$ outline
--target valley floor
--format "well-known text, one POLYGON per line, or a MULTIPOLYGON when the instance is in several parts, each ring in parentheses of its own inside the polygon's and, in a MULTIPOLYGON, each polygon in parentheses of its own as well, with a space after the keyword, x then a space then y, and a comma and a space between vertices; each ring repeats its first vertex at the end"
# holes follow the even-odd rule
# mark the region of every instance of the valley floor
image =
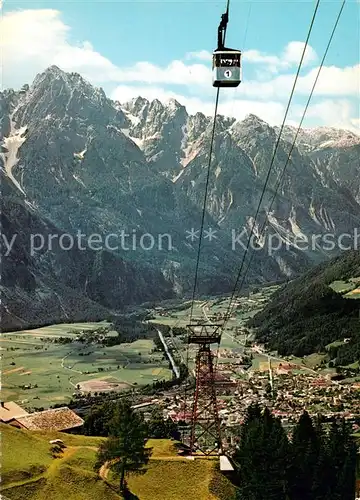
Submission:
MULTIPOLYGON (((58 403, 68 403, 78 385, 83 392, 118 390, 152 383, 158 380, 167 380, 171 378, 171 371, 162 353, 154 352, 155 346, 151 339, 142 339, 107 347, 97 344, 88 344, 75 341, 79 333, 90 331, 95 328, 106 327, 109 323, 102 322, 98 323, 85 323, 54 325, 31 330, 7 333, 3 333, 0 343, 2 355, 2 392, 5 402, 10 400, 36 408, 45 408, 58 403), (69 343, 58 343, 61 338, 68 338, 73 340, 69 343)), ((116 331, 110 332, 108 336, 117 335, 116 331)))

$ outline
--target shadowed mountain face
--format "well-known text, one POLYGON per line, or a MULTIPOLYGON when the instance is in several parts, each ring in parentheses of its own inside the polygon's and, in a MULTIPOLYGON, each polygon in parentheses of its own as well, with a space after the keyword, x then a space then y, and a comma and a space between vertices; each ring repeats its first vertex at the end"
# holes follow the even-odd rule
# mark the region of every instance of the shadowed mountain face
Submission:
MULTIPOLYGON (((53 66, 35 78, 33 84, 16 92, 11 90, 0 93, 0 159, 3 180, 2 221, 4 234, 10 242, 13 234, 19 234, 9 255, 4 255, 3 308, 8 327, 79 318, 100 316, 121 309, 124 305, 188 294, 192 289, 198 244, 197 233, 192 239, 187 231, 200 229, 212 124, 212 119, 198 113, 192 117, 175 99, 166 104, 141 98, 122 104, 109 100, 101 89, 96 89, 76 74, 68 74, 53 66), (31 233, 34 242, 42 248, 31 248, 31 233)), ((296 130, 287 127, 275 158, 273 171, 254 232, 257 236, 264 223, 269 226, 251 266, 248 281, 261 282, 289 277, 334 254, 339 249, 321 246, 321 235, 352 233, 360 225, 359 182, 359 163, 355 161, 359 152, 360 138, 349 132, 330 129, 304 130, 299 136, 277 197, 270 211, 276 180, 283 170, 296 130), (310 238, 310 249, 297 244, 299 237, 310 238), (270 239, 278 248, 269 249, 270 239), (312 234, 320 238, 312 245, 312 234)), ((252 114, 241 122, 220 116, 217 121, 204 228, 217 232, 204 238, 199 271, 199 293, 210 294, 228 291, 234 283, 279 132, 252 114)))
POLYGON ((65 250, 61 244, 61 238, 64 233, 43 217, 20 197, 11 183, 6 177, 2 175, 2 213, 1 217, 2 235, 2 259, 1 306, 2 330, 32 326, 38 326, 52 322, 100 320, 110 316, 112 311, 118 310, 126 305, 151 300, 159 300, 173 296, 170 284, 166 282, 161 272, 155 269, 144 268, 141 264, 126 261, 114 253, 107 251, 94 251, 88 248, 83 250, 76 248, 65 250), (51 235, 58 235, 53 240, 51 235))

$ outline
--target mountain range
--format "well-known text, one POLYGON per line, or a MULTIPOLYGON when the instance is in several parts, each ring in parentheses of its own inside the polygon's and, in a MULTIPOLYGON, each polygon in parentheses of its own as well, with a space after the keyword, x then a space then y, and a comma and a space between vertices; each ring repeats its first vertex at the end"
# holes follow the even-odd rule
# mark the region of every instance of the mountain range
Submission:
MULTIPOLYGON (((127 103, 114 102, 76 73, 66 73, 54 65, 35 77, 31 86, 25 85, 19 90, 7 89, 0 93, 0 172, 2 184, 2 326, 4 330, 56 322, 103 318, 129 305, 191 294, 197 257, 199 230, 201 223, 213 120, 199 112, 190 116, 184 106, 172 99, 167 104, 138 97, 127 103)), ((329 128, 303 129, 299 134, 277 196, 272 204, 277 179, 283 170, 296 132, 294 127, 286 127, 280 140, 268 186, 254 231, 257 249, 246 281, 259 283, 290 278, 337 253, 340 249, 322 245, 321 240, 329 234, 336 238, 345 233, 353 234, 360 221, 360 182, 359 169, 360 137, 351 132, 329 128), (315 242, 307 248, 300 244, 306 238, 311 241, 316 234, 315 242), (265 238, 259 238, 261 225, 266 225, 265 238)), ((242 121, 222 116, 217 117, 204 225, 205 230, 200 259, 197 296, 230 291, 234 284, 280 130, 250 114, 242 121)))

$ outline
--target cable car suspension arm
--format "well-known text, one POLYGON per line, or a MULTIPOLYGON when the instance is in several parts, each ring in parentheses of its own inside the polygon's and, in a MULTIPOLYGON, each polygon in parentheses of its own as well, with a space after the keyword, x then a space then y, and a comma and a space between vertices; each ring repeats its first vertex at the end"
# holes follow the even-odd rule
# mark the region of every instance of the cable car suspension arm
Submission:
POLYGON ((226 12, 222 14, 220 23, 218 29, 218 45, 217 50, 224 50, 225 37, 227 26, 229 19, 229 6, 230 0, 227 1, 227 5, 226 12))

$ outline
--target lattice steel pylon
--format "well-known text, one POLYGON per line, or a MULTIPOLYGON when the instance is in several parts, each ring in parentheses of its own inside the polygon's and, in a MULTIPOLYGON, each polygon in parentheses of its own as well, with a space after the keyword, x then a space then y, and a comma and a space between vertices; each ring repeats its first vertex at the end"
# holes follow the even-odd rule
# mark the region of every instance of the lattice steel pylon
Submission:
POLYGON ((221 325, 198 322, 186 326, 189 330, 188 342, 199 345, 199 349, 196 356, 196 382, 192 409, 190 445, 190 453, 194 454, 199 451, 206 455, 210 455, 222 453, 222 443, 219 414, 217 404, 214 356, 211 350, 211 344, 215 343, 219 345, 221 340, 221 325))

